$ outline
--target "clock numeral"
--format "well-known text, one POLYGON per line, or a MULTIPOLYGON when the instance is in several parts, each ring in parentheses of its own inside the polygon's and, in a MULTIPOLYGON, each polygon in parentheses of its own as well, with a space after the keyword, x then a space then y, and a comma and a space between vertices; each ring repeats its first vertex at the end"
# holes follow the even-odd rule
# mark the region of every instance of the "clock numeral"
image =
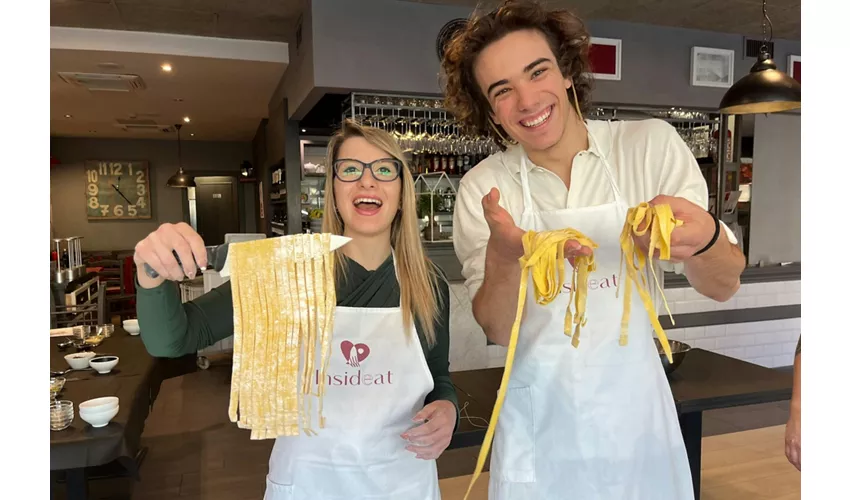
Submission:
POLYGON ((146 186, 143 184, 137 184, 137 189, 136 187, 137 195, 140 196, 144 196, 146 193, 146 186))
POLYGON ((131 176, 133 175, 133 169, 132 164, 128 164, 128 175, 131 176))
POLYGON ((123 206, 121 205, 116 205, 113 210, 114 215, 119 217, 122 216, 123 216, 123 206))
POLYGON ((144 175, 144 171, 141 170, 136 172, 136 181, 137 183, 141 183, 145 182, 144 175))
POLYGON ((109 209, 110 205, 101 205, 100 207, 102 216, 107 216, 109 212, 109 209))
POLYGON ((97 197, 93 196, 91 196, 88 201, 88 205, 91 209, 95 209, 99 208, 99 205, 97 197))
POLYGON ((87 185, 87 194, 91 196, 96 196, 98 193, 98 188, 97 184, 91 183, 87 185))
POLYGON ((110 165, 111 171, 111 175, 122 175, 122 165, 119 163, 113 163, 110 165))
POLYGON ((136 204, 138 206, 141 208, 146 208, 146 202, 144 198, 143 197, 139 197, 136 204))
POLYGON ((128 208, 128 215, 131 216, 136 216, 137 214, 136 206, 134 205, 129 205, 128 208))
POLYGON ((100 162, 102 163, 99 163, 99 174, 102 175, 109 175, 107 162, 106 164, 105 162, 100 162))
POLYGON ((98 180, 98 174, 97 170, 92 169, 87 171, 88 182, 92 183, 96 183, 98 180))

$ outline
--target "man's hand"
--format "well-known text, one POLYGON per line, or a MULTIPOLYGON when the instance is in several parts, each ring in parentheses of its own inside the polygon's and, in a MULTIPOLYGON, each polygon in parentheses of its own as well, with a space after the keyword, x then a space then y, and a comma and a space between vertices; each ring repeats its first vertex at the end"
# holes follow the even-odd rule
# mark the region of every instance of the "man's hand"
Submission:
MULTIPOLYGON (((492 188, 490 192, 482 198, 482 205, 485 219, 490 229, 490 237, 488 245, 488 249, 500 258, 509 261, 517 261, 524 253, 522 238, 525 232, 516 225, 512 217, 504 208, 499 205, 500 193, 498 189, 492 188)), ((573 266, 575 257, 582 255, 587 256, 592 255, 592 249, 574 240, 570 240, 565 243, 565 256, 573 266)))
POLYGON ((427 460, 437 459, 450 443, 457 418, 456 408, 452 402, 445 400, 438 400, 427 405, 414 416, 413 422, 426 422, 400 435, 404 439, 412 443, 406 447, 407 450, 416 453, 416 458, 427 460))
MULTIPOLYGON (((708 212, 697 205, 683 198, 660 195, 652 199, 648 204, 653 205, 669 205, 675 218, 684 223, 672 231, 670 243, 671 247, 670 262, 682 262, 693 256, 697 252, 706 246, 714 235, 715 225, 713 218, 708 212)), ((650 233, 648 232, 641 236, 635 236, 635 242, 644 252, 648 251, 650 239, 650 233)), ((658 250, 656 250, 655 259, 659 256, 658 250)))

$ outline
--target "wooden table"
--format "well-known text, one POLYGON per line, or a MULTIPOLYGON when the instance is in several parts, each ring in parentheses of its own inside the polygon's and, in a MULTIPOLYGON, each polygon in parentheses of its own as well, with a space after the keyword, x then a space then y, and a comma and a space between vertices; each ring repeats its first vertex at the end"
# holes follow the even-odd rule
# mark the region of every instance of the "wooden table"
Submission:
MULTIPOLYGON (((166 360, 153 358, 147 352, 139 336, 131 336, 120 327, 116 327, 114 333, 93 350, 97 353, 117 355, 120 363, 108 374, 100 375, 92 370, 72 371, 64 375, 66 383, 58 398, 74 402, 74 421, 68 429, 50 432, 50 444, 51 476, 58 476, 51 480, 51 491, 57 484, 59 477, 64 476, 69 500, 87 499, 87 476, 99 467, 115 464, 130 476, 137 477, 137 461, 144 424, 163 380, 194 369, 194 357, 166 360), (78 407, 83 401, 104 396, 118 396, 120 410, 106 427, 95 429, 80 418, 78 407)), ((53 372, 68 368, 63 356, 76 351, 73 347, 61 352, 55 345, 66 338, 58 337, 50 340, 50 367, 53 372)))
MULTIPOLYGON (((677 411, 691 470, 696 500, 700 498, 702 431, 702 413, 708 410, 779 401, 791 399, 793 374, 778 371, 701 349, 692 349, 677 370, 668 377, 677 411)), ((451 375, 457 391, 460 406, 471 416, 490 420, 503 373, 503 368, 485 369, 454 372, 451 375)), ((448 449, 481 445, 487 429, 476 427, 467 419, 462 419, 448 449)))

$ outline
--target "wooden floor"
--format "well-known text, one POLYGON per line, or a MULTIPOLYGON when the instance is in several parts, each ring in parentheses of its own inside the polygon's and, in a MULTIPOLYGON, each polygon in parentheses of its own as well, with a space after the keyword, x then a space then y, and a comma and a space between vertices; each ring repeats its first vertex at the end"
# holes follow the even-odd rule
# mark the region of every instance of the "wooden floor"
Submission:
MULTIPOLYGON (((703 471, 701 500, 796 500, 801 498, 800 487, 800 473, 786 461, 784 453, 784 426, 774 426, 764 428, 708 437, 703 440, 703 471)), ((471 480, 471 475, 441 479, 440 484, 443 500, 462 500, 471 480)), ((486 500, 489 475, 485 471, 477 481, 468 500, 486 500)))
MULTIPOLYGON (((149 450, 140 470, 141 480, 115 479, 90 481, 91 500, 262 500, 272 441, 251 441, 247 432, 230 423, 227 417, 229 394, 229 365, 165 381, 145 428, 142 442, 149 450)), ((769 404, 706 413, 704 422, 703 483, 703 500, 787 500, 800 498, 800 474, 784 460, 784 423, 787 418, 787 404, 769 404)), ((465 492, 479 452, 479 447, 446 451, 437 461, 444 500, 461 500, 465 492)), ((485 472, 476 484, 474 499, 486 499, 488 477, 485 472)))

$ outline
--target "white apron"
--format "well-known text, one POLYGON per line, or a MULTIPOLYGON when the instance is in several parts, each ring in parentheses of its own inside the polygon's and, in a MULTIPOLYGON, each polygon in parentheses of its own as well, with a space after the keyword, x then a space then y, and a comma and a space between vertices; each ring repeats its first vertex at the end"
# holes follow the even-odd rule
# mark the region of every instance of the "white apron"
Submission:
MULTIPOLYGON (((489 494, 490 500, 691 500, 694 496, 688 460, 670 388, 653 341, 653 330, 637 293, 633 293, 627 347, 619 346, 623 291, 616 297, 620 262, 619 237, 628 208, 620 193, 610 166, 601 151, 600 155, 615 198, 613 204, 539 212, 533 208, 524 153, 520 170, 525 207, 519 225, 524 230, 544 231, 573 227, 600 244, 595 253, 597 269, 589 278, 586 311, 587 324, 582 329, 578 349, 563 332, 570 282, 557 299, 545 307, 537 304, 530 284, 510 382, 495 433, 490 473, 489 494)), ((597 143, 588 130, 589 140, 597 143)))
POLYGON ((404 449, 409 443, 400 436, 414 426, 412 419, 423 407, 425 397, 432 391, 434 384, 415 329, 411 327, 411 336, 404 335, 402 308, 362 308, 336 307, 329 365, 326 373, 323 415, 327 425, 321 430, 316 423, 317 404, 313 404, 315 436, 277 437, 270 460, 264 500, 440 500, 436 461, 417 459, 414 453, 404 449))

